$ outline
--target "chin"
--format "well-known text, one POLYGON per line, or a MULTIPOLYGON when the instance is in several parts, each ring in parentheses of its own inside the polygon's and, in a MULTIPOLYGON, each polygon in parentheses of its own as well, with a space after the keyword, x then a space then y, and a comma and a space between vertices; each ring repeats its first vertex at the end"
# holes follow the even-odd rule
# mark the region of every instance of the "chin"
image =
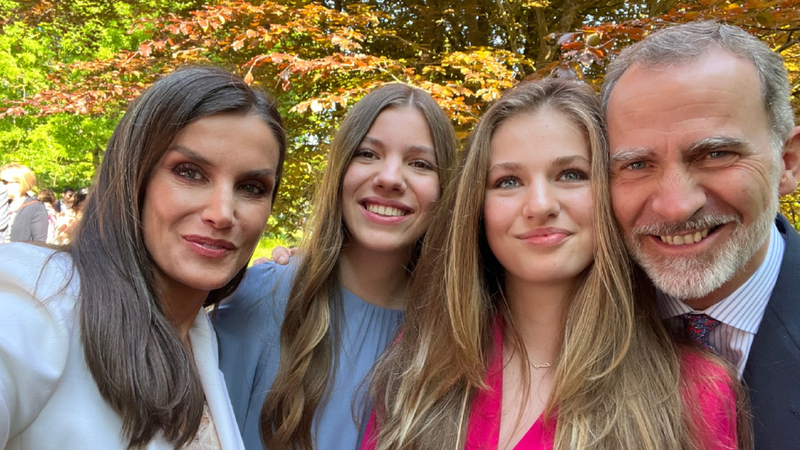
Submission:
POLYGON ((235 277, 236 273, 234 272, 228 277, 220 278, 219 273, 209 274, 209 276, 201 276, 195 275, 187 279, 183 283, 184 285, 200 291, 210 291, 224 287, 229 281, 235 277))

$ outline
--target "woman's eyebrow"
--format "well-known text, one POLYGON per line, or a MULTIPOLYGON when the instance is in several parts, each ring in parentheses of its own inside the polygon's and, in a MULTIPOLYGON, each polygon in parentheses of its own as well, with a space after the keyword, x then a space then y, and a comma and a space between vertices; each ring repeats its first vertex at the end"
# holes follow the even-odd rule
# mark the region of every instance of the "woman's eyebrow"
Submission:
POLYGON ((521 163, 509 161, 510 162, 504 162, 498 163, 490 167, 489 172, 490 174, 495 171, 501 170, 512 171, 521 169, 523 167, 521 163))
POLYGON ((277 174, 274 170, 270 169, 257 169, 255 170, 248 171, 242 174, 242 178, 268 178, 273 177, 277 174))
POLYGON ((581 161, 589 164, 592 162, 584 156, 580 155, 572 155, 570 156, 564 156, 556 158, 554 162, 555 165, 562 166, 573 164, 577 161, 581 161))
POLYGON ((213 166, 213 163, 205 157, 191 149, 180 145, 176 145, 169 148, 169 151, 175 151, 183 155, 189 159, 200 164, 204 165, 213 166))

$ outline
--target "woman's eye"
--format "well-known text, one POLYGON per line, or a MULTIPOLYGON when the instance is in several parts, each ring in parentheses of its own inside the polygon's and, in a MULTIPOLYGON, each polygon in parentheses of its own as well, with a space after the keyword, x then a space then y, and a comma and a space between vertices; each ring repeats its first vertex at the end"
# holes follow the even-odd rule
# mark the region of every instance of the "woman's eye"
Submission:
POLYGON ((203 179, 203 176, 198 169, 190 165, 178 165, 174 171, 181 177, 190 180, 194 180, 198 181, 203 179))
POLYGON ((579 181, 588 180, 588 176, 585 172, 575 169, 565 171, 561 174, 560 179, 567 181, 579 181))
POLYGON ((519 182, 516 178, 510 177, 505 177, 496 181, 494 185, 495 188, 507 189, 517 187, 519 186, 519 182))
POLYGON ((367 159, 374 159, 378 158, 374 151, 363 149, 361 150, 357 150, 354 155, 354 157, 357 157, 367 159))
POLYGON ((415 160, 410 163, 412 167, 420 169, 430 170, 434 170, 434 165, 424 160, 415 160))
POLYGON ((239 189, 251 195, 256 196, 261 196, 266 195, 270 193, 270 191, 264 184, 260 183, 256 183, 252 182, 253 183, 246 183, 241 185, 239 189))

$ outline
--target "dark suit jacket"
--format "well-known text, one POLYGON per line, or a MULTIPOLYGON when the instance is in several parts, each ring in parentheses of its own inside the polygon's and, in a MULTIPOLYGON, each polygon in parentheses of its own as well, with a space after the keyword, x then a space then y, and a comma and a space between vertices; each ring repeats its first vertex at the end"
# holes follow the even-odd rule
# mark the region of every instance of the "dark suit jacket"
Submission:
POLYGON ((787 219, 779 215, 775 223, 786 243, 780 273, 751 348, 744 372, 744 379, 749 389, 754 418, 755 450, 791 450, 800 449, 800 236, 787 219))

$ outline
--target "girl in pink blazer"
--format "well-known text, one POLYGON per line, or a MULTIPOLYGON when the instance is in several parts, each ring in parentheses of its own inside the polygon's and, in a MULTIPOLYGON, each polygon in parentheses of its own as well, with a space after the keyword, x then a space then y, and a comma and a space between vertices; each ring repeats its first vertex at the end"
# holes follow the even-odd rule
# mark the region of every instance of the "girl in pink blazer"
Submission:
POLYGON ((403 333, 377 367, 371 388, 375 408, 362 449, 554 449, 661 450, 746 448, 748 425, 737 421, 739 385, 714 355, 674 344, 659 321, 652 292, 634 286, 631 266, 615 224, 609 199, 608 151, 599 103, 592 89, 578 83, 554 79, 520 85, 508 92, 486 112, 472 136, 455 185, 444 194, 439 214, 430 228, 412 286, 403 333))

